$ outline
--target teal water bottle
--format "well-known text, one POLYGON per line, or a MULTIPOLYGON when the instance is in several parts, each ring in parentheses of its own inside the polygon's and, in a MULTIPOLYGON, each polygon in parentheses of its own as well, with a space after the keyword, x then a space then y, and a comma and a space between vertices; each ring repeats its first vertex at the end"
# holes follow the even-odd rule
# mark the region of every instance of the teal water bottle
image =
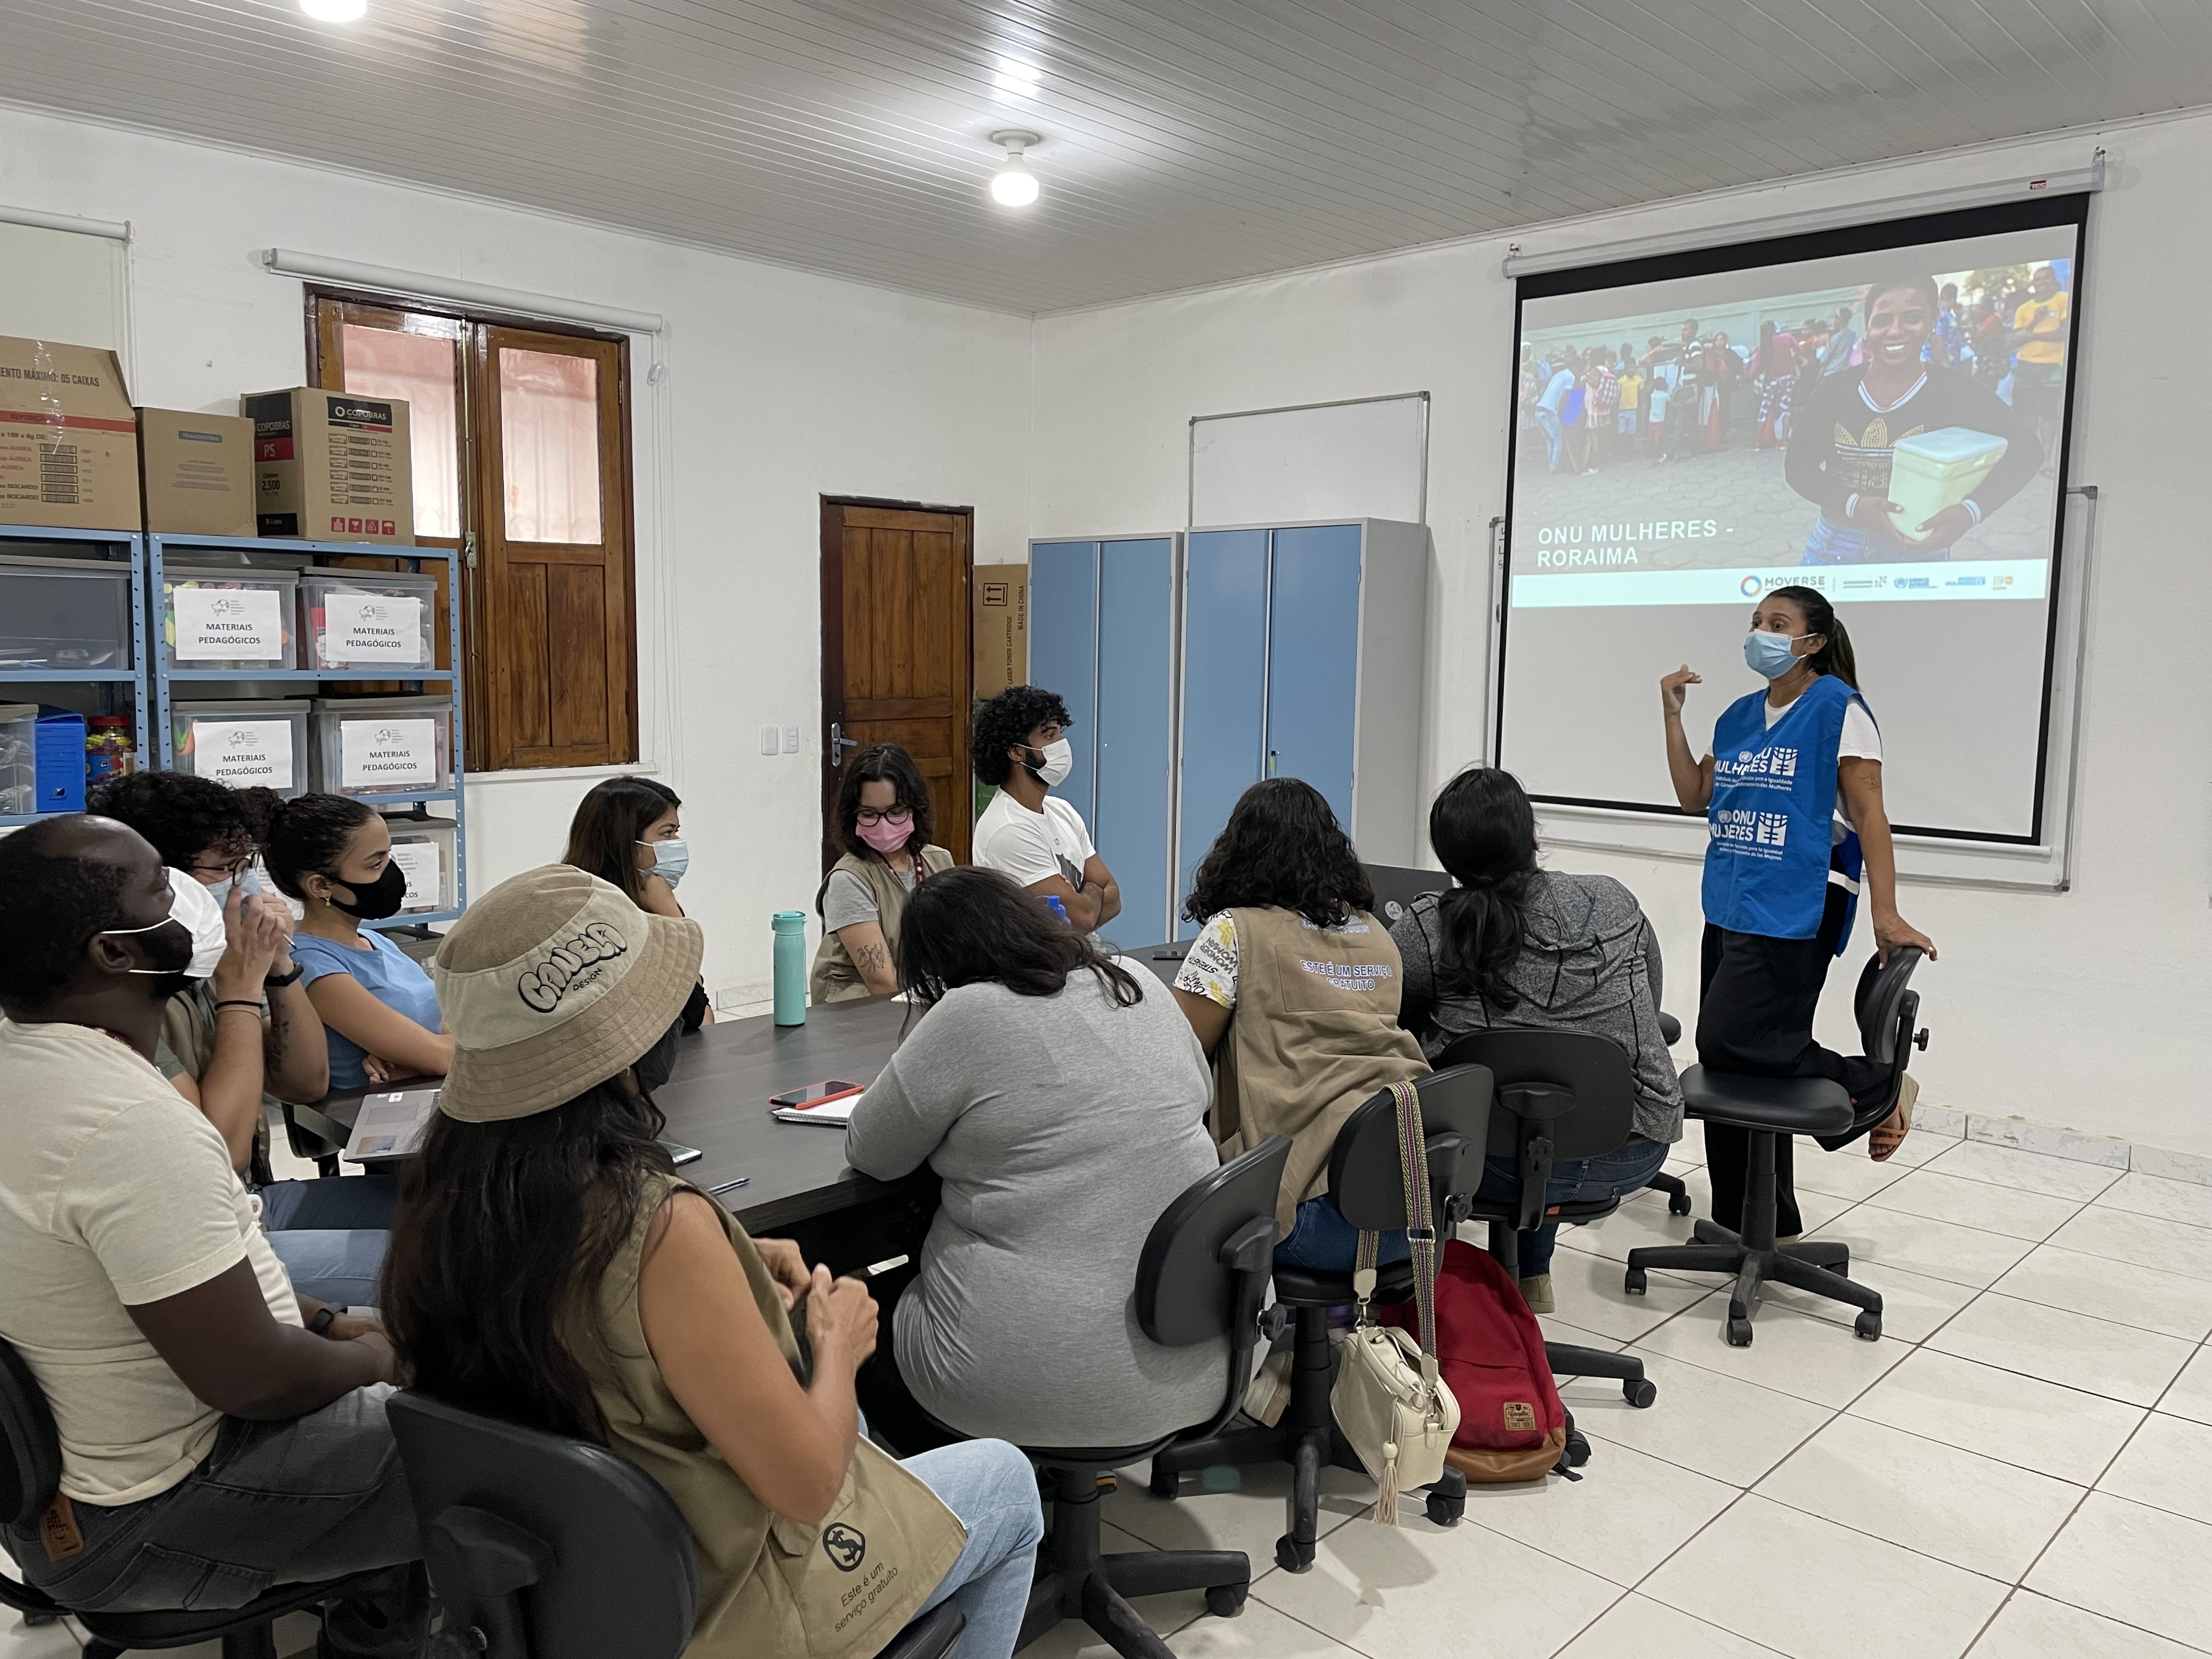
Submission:
POLYGON ((775 913, 773 918, 774 942, 773 959, 774 1023, 780 1027, 805 1024, 806 1015, 805 912, 791 910, 775 913))

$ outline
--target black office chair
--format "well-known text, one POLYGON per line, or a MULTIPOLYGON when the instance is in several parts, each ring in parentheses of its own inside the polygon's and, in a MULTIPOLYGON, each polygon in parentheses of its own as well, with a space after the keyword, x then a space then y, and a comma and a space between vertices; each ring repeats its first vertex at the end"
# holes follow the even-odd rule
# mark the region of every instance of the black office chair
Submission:
MULTIPOLYGON (((673 1499, 642 1470, 605 1448, 479 1415, 411 1391, 391 1397, 388 1411, 423 1534, 432 1583, 444 1606, 447 1630, 485 1659, 674 1659, 691 1639, 700 1589, 692 1535, 673 1499)), ((945 1659, 965 1621, 949 1601, 909 1625, 884 1653, 890 1659, 945 1659)))
MULTIPOLYGON (((1279 1265, 1273 1268, 1276 1308, 1296 1314, 1291 1397, 1279 1425, 1218 1432, 1168 1448, 1153 1457, 1150 1490, 1156 1498, 1175 1498, 1183 1473, 1214 1467, 1287 1462, 1293 1470, 1286 1533, 1275 1547, 1277 1565, 1296 1573, 1311 1567, 1316 1548, 1320 1470, 1329 1464, 1364 1474, 1364 1467, 1334 1422, 1329 1401, 1334 1376, 1328 1314, 1356 1303, 1351 1273, 1328 1273, 1279 1265)), ((1458 1066, 1420 1079, 1416 1085, 1423 1115, 1432 1200, 1440 1241, 1448 1237, 1467 1212, 1490 1121, 1492 1079, 1481 1066, 1458 1066)), ((1333 1144, 1328 1188, 1347 1222, 1364 1231, 1390 1231, 1407 1226, 1394 1097, 1385 1089, 1362 1104, 1346 1121, 1333 1144)), ((1460 1472, 1448 1468, 1425 1499, 1428 1518, 1440 1525, 1454 1524, 1465 1510, 1465 1482, 1460 1472)), ((1380 1270, 1375 1301, 1400 1303, 1413 1295, 1413 1268, 1404 1261, 1380 1270)))
POLYGON ((1139 1261, 1135 1303, 1139 1325, 1149 1339, 1168 1347, 1186 1347, 1227 1337, 1229 1353, 1223 1405, 1211 1422, 1134 1447, 1025 1449, 1044 1477, 1050 1502, 1048 1534, 1018 1646, 1025 1646, 1066 1618, 1079 1617, 1127 1659, 1170 1659, 1170 1650, 1126 1598, 1196 1589, 1205 1589, 1208 1613, 1232 1617, 1244 1607, 1251 1577, 1249 1556, 1228 1550, 1103 1553, 1098 1504, 1102 1476, 1191 1438, 1202 1443, 1218 1433, 1239 1407, 1249 1378, 1277 1230, 1273 1213, 1291 1142, 1277 1135, 1200 1179, 1171 1203, 1152 1226, 1139 1261))
MULTIPOLYGON (((1558 1164, 1610 1153, 1626 1145, 1633 1133, 1634 1085, 1627 1054, 1611 1039, 1585 1032, 1541 1030, 1486 1030, 1456 1039, 1443 1058, 1448 1064, 1480 1064, 1492 1072, 1497 1097, 1490 1121, 1486 1152, 1516 1161, 1522 1190, 1514 1200, 1474 1200, 1468 1218, 1489 1223, 1489 1252, 1518 1279, 1517 1233, 1549 1224, 1584 1224, 1613 1214, 1620 1199, 1547 1206, 1543 1196, 1558 1164)), ((1547 1356, 1555 1375, 1620 1380, 1630 1405, 1646 1408, 1656 1401, 1656 1387, 1645 1377, 1643 1361, 1636 1356, 1547 1340, 1547 1356)))
POLYGON ((1693 1244, 1633 1249, 1628 1255, 1625 1286, 1632 1294, 1644 1291, 1648 1268, 1735 1274, 1724 1334, 1730 1346, 1748 1346, 1753 1339, 1752 1318, 1764 1283, 1771 1279, 1859 1308, 1853 1328, 1861 1338, 1877 1340, 1881 1332, 1882 1298, 1879 1293, 1849 1279, 1849 1246, 1839 1241, 1808 1240, 1779 1244, 1775 1238, 1777 1138, 1793 1134, 1830 1135, 1876 1125, 1893 1111, 1913 1047, 1926 1048, 1928 1033, 1916 1029, 1920 1000, 1909 983, 1923 953, 1915 946, 1893 951, 1887 967, 1870 957, 1856 989, 1855 1005, 1864 1053, 1892 1068, 1886 1085, 1856 1109, 1842 1085, 1820 1078, 1769 1078, 1717 1072, 1698 1065, 1683 1073, 1682 1084, 1690 1115, 1750 1131, 1749 1164, 1740 1234, 1706 1218, 1695 1223, 1693 1244))
MULTIPOLYGON (((82 1650, 86 1659, 115 1659, 125 1652, 185 1647, 219 1638, 224 1659, 276 1659, 272 1624, 284 1613, 317 1608, 357 1577, 278 1586, 242 1607, 228 1610, 118 1613, 84 1612, 68 1608, 34 1588, 0 1575, 0 1603, 24 1613, 26 1623, 46 1623, 64 1616, 75 1618, 90 1637, 82 1650)), ((35 1522, 53 1501, 61 1477, 61 1453, 52 1416, 34 1377, 13 1346, 0 1340, 0 1522, 20 1525, 35 1522)))
MULTIPOLYGON (((1681 1026, 1678 1018, 1662 1010, 1664 970, 1656 930, 1647 924, 1647 971, 1662 1040, 1670 1048, 1681 1039, 1681 1026)), ((1678 1217, 1689 1216, 1693 1206, 1686 1183, 1681 1178, 1662 1171, 1656 1173, 1646 1183, 1647 1188, 1667 1194, 1668 1212, 1678 1217)))

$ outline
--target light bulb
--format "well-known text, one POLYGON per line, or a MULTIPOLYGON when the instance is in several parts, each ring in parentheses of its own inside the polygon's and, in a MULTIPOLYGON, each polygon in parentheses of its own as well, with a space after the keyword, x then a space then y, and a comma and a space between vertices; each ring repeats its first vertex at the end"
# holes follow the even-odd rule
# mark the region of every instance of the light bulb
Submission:
POLYGON ((331 23, 347 23, 357 21, 366 14, 368 0, 300 0, 301 8, 307 15, 319 21, 331 23))
POLYGON ((990 180, 990 191, 994 199, 1001 205, 1018 208, 1032 204, 1037 198, 1040 188, 1037 179, 1018 152, 1014 152, 990 180))

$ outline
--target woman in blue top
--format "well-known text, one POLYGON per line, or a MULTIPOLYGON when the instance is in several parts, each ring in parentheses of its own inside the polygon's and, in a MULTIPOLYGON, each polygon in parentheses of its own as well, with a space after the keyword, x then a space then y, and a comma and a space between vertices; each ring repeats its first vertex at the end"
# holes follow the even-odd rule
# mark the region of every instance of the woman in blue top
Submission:
POLYGON ((434 985, 427 973, 394 944, 360 923, 396 915, 405 896, 405 874, 390 858, 390 836, 384 818, 356 800, 329 793, 309 793, 280 804, 271 816, 265 857, 270 872, 281 890, 306 906, 293 943, 293 957, 303 971, 310 1000, 326 1028, 331 1085, 335 1091, 378 1086, 400 1077, 445 1075, 454 1045, 441 1020, 434 985))
MULTIPOLYGON (((1705 865, 1701 998, 1697 1038, 1700 1062, 1712 1069, 1770 1076, 1819 1076, 1840 1083, 1856 1101, 1887 1086, 1888 1068, 1822 1048, 1813 1037, 1813 1019, 1830 961, 1845 949, 1863 872, 1879 956, 1910 945, 1936 957, 1934 943, 1904 921, 1896 909, 1894 849, 1882 799, 1880 732, 1858 688, 1850 637, 1824 595, 1792 585, 1767 593, 1754 610, 1743 650, 1747 665, 1769 683, 1728 706, 1715 725, 1711 753, 1695 760, 1681 723, 1686 687, 1701 680, 1686 665, 1660 682, 1669 771, 1681 807, 1708 815, 1710 836, 1705 865)), ((1716 1223, 1741 1231, 1749 1132, 1708 1123, 1705 1139, 1716 1223)), ((1891 1157, 1908 1130, 1917 1085, 1908 1073, 1893 1114, 1873 1128, 1869 1149, 1877 1161, 1891 1157)), ((1802 1231, 1793 1188, 1790 1139, 1777 1145, 1777 1234, 1786 1238, 1802 1231)), ((1821 1138, 1831 1151, 1856 1137, 1821 1138)))

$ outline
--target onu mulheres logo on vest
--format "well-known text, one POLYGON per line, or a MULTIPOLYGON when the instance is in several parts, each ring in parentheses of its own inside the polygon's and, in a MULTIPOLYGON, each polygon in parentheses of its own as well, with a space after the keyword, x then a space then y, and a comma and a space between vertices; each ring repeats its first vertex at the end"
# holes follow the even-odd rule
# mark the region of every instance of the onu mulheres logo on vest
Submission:
POLYGON ((1778 858, 1785 843, 1789 825, 1788 814, 1740 809, 1723 809, 1709 821, 1709 834, 1713 842, 1726 843, 1730 848, 1759 856, 1778 858))
POLYGON ((527 1006, 541 1014, 552 1012, 569 992, 598 983, 606 972, 604 965, 627 954, 627 941, 617 929, 605 922, 595 922, 552 948, 543 959, 525 969, 518 982, 518 994, 527 1006))
POLYGON ((1716 757, 1715 786, 1722 785, 1788 790, 1794 787, 1800 750, 1795 748, 1771 747, 1759 750, 1741 750, 1733 757, 1716 757))

